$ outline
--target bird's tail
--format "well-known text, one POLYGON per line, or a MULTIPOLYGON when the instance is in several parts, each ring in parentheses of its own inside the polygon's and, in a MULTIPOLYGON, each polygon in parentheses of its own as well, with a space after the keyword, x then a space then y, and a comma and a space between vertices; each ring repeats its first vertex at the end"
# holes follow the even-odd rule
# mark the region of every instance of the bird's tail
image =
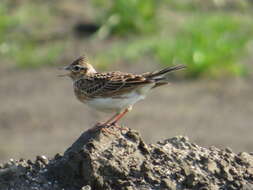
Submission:
POLYGON ((152 80, 155 80, 156 84, 154 87, 160 86, 166 84, 168 84, 168 77, 166 75, 170 72, 186 68, 186 66, 184 65, 178 65, 176 66, 168 67, 159 71, 157 71, 150 73, 147 74, 146 77, 152 80))
POLYGON ((186 66, 184 65, 178 65, 176 66, 168 67, 159 71, 156 71, 152 73, 150 73, 149 77, 155 79, 157 76, 158 78, 163 76, 168 73, 174 71, 186 68, 186 66))

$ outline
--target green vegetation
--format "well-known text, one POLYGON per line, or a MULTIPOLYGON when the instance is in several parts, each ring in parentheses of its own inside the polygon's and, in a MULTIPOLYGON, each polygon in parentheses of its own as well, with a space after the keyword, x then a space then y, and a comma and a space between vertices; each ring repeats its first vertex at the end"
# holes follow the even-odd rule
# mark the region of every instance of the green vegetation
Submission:
POLYGON ((100 33, 107 34, 111 34, 109 33, 120 35, 125 35, 131 33, 141 34, 142 33, 149 33, 155 31, 156 25, 155 21, 157 9, 157 2, 154 0, 140 0, 142 1, 134 0, 116 0, 118 1, 110 0, 93 0, 94 4, 100 8, 100 14, 98 17, 98 21, 102 26, 100 33))
POLYGON ((47 11, 46 7, 38 7, 33 3, 22 6, 13 10, 10 3, 4 2, 0 4, 0 56, 15 62, 19 67, 34 67, 42 65, 49 64, 53 63, 59 54, 62 50, 60 43, 53 41, 46 40, 45 30, 47 30, 47 25, 49 24, 50 18, 49 12, 47 11))
POLYGON ((246 74, 245 68, 237 61, 245 56, 248 43, 253 39, 253 24, 250 18, 245 17, 241 18, 236 15, 229 15, 216 13, 211 15, 207 14, 203 15, 196 14, 181 26, 179 32, 172 36, 165 37, 157 43, 155 44, 154 51, 155 55, 161 63, 166 65, 175 62, 182 63, 188 65, 187 74, 192 77, 196 77, 207 74, 215 77, 225 74, 242 75, 246 74))
MULTIPOLYGON (((108 48, 101 50, 95 50, 96 56, 95 62, 102 67, 107 67, 108 63, 112 63, 124 60, 128 60, 133 63, 142 60, 146 57, 151 58, 157 63, 166 66, 177 64, 184 64, 188 66, 186 73, 187 77, 196 77, 209 76, 213 77, 228 76, 243 76, 247 74, 247 69, 242 63, 249 55, 248 50, 249 44, 252 44, 253 37, 252 6, 249 2, 239 1, 215 0, 200 1, 186 0, 179 1, 173 0, 162 1, 148 0, 139 1, 135 0, 119 0, 115 1, 111 0, 93 0, 91 5, 94 5, 91 17, 95 21, 101 26, 97 33, 91 37, 85 39, 91 44, 101 44, 106 43, 108 48)), ((76 47, 76 43, 86 43, 80 38, 75 41, 71 38, 66 39, 66 34, 61 34, 63 38, 57 38, 57 34, 53 29, 55 25, 62 28, 75 27, 58 20, 64 20, 64 15, 74 15, 75 11, 70 14, 66 14, 60 11, 58 4, 54 7, 51 2, 35 1, 28 1, 25 3, 21 3, 16 7, 8 1, 4 1, 0 3, 0 56, 13 62, 22 67, 33 67, 53 63, 66 51, 76 51, 75 48, 64 50, 63 47, 66 42, 69 47, 76 47)), ((89 9, 86 6, 81 9, 89 9)))
MULTIPOLYGON (((179 4, 175 2, 170 2, 172 7, 176 7, 176 11, 171 11, 174 16, 173 18, 167 17, 164 24, 160 18, 159 30, 151 34, 141 35, 141 39, 136 37, 129 41, 123 41, 120 43, 116 43, 114 47, 106 52, 102 56, 99 61, 104 60, 106 64, 112 62, 111 58, 117 59, 129 59, 133 62, 140 58, 147 55, 155 58, 156 61, 166 66, 176 64, 184 64, 188 66, 185 74, 189 77, 194 77, 207 76, 216 77, 232 75, 235 76, 243 76, 247 74, 247 70, 245 66, 240 63, 247 54, 247 48, 253 39, 253 28, 252 17, 250 13, 240 11, 243 6, 239 6, 240 10, 230 11, 221 11, 215 9, 211 11, 205 11, 200 9, 196 11, 197 7, 196 4, 179 4)), ((164 14, 168 14, 170 6, 168 9, 164 14)), ((159 16, 162 18, 165 16, 159 16)))

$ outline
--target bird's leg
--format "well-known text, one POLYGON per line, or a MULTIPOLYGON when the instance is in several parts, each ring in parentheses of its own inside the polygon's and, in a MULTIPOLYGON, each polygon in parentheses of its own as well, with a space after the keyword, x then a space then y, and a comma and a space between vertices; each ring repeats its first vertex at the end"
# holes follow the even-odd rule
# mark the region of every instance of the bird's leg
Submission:
POLYGON ((110 119, 100 125, 105 126, 106 126, 110 124, 119 114, 120 116, 120 113, 117 113, 113 115, 110 119))
POLYGON ((114 120, 114 118, 115 118, 121 113, 117 113, 110 118, 110 119, 103 123, 98 123, 96 129, 101 129, 103 133, 107 134, 116 135, 114 132, 110 131, 107 127, 111 126, 110 122, 114 120))
POLYGON ((108 127, 112 126, 117 128, 121 130, 125 129, 123 128, 118 125, 117 124, 117 123, 124 115, 130 111, 131 111, 132 107, 130 107, 126 109, 123 112, 117 113, 110 118, 110 119, 105 122, 101 124, 98 125, 102 128, 107 127, 108 127))
MULTIPOLYGON (((131 111, 132 107, 130 107, 126 109, 115 117, 113 122, 111 122, 112 127, 113 126, 116 126, 117 123, 124 115, 130 111, 131 111)), ((122 127, 118 127, 118 126, 116 127, 120 128, 122 127)))

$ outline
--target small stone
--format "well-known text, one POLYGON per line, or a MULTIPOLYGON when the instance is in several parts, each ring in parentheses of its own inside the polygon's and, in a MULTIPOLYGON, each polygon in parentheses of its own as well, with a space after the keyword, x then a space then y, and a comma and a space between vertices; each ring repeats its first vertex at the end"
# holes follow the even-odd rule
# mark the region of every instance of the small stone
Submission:
POLYGON ((29 165, 33 165, 33 162, 31 160, 27 160, 27 162, 29 165))
POLYGON ((251 175, 253 176, 253 167, 251 167, 247 169, 247 172, 251 175))
POLYGON ((185 179, 183 183, 186 187, 191 188, 195 185, 195 181, 196 179, 195 174, 192 173, 188 175, 185 177, 185 179))
POLYGON ((158 184, 159 182, 159 180, 155 177, 154 176, 152 172, 150 171, 149 171, 144 174, 146 181, 150 182, 148 183, 158 184))
POLYGON ((136 189, 132 186, 126 186, 122 188, 124 189, 122 190, 134 190, 136 189))
POLYGON ((134 142, 139 142, 140 138, 139 140, 139 133, 137 131, 129 130, 126 134, 126 136, 134 142))
POLYGON ((61 154, 57 153, 54 157, 55 160, 61 159, 63 156, 61 154))
POLYGON ((253 156, 245 152, 242 152, 238 154, 238 155, 243 162, 249 165, 251 165, 252 168, 253 166, 253 156))
POLYGON ((220 165, 224 168, 228 166, 228 164, 225 160, 221 160, 220 163, 220 165))
POLYGON ((14 159, 12 157, 9 161, 12 163, 14 163, 14 159))
POLYGON ((80 189, 83 190, 91 190, 91 187, 88 185, 84 186, 80 189))
POLYGON ((20 158, 19 161, 20 162, 24 162, 26 160, 24 158, 20 158))
POLYGON ((158 147, 157 146, 154 150, 154 154, 161 155, 165 154, 162 148, 158 147))
POLYGON ((225 150, 227 153, 233 153, 232 149, 230 147, 226 147, 225 150))
POLYGON ((176 185, 177 186, 175 182, 169 179, 165 179, 167 178, 161 180, 161 185, 168 190, 176 190, 177 189, 176 185))
POLYGON ((42 155, 41 156, 37 156, 36 159, 36 160, 40 161, 45 165, 49 164, 48 163, 48 160, 46 156, 42 155))
POLYGON ((207 187, 200 187, 200 189, 198 190, 209 190, 209 188, 207 187))
POLYGON ((220 170, 217 165, 216 162, 209 160, 208 165, 207 163, 207 167, 208 171, 209 171, 214 174, 217 173, 221 172, 220 171, 220 170))

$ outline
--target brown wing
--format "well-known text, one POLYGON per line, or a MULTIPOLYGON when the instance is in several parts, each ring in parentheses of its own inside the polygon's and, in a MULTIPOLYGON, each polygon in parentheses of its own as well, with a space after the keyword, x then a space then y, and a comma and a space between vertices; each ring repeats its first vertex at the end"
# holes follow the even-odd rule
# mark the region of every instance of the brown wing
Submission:
POLYGON ((96 73, 91 75, 86 78, 83 78, 75 82, 75 86, 83 93, 87 96, 98 97, 105 96, 103 97, 113 96, 117 96, 123 94, 127 91, 130 91, 142 85, 148 84, 153 82, 155 81, 146 78, 141 75, 136 75, 128 73, 116 72, 111 72, 107 73, 96 73))

